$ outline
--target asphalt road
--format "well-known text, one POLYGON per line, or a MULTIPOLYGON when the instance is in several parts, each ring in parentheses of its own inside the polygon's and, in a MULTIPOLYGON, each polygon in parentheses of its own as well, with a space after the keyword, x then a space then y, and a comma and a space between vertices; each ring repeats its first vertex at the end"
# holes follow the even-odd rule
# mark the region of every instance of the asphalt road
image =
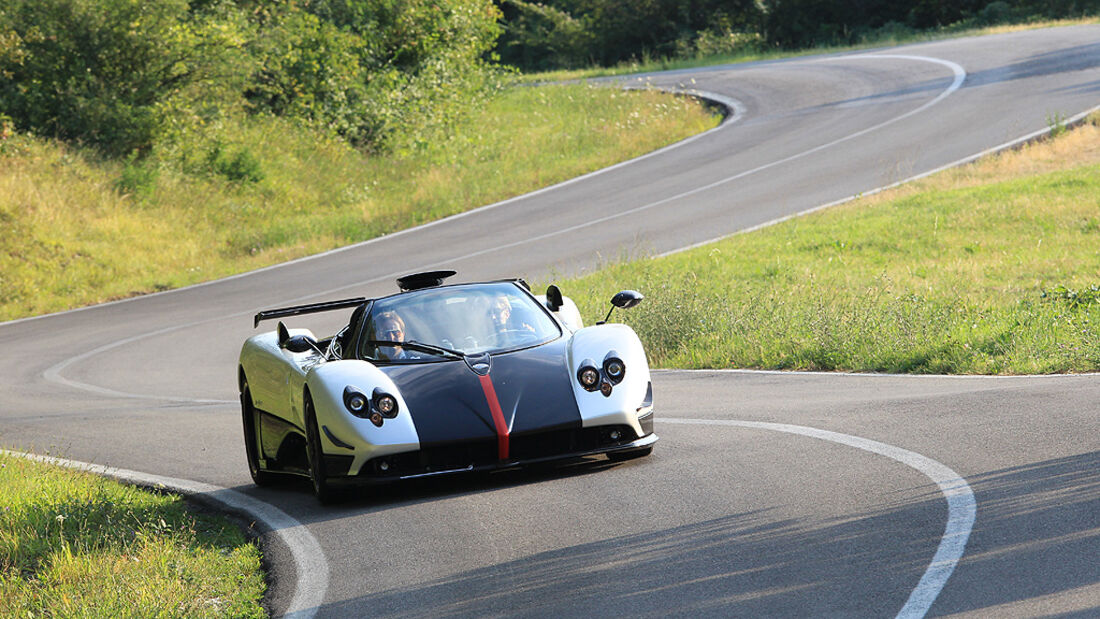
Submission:
MULTIPOLYGON (((251 485, 244 462, 235 380, 236 356, 256 310, 313 300, 391 292, 395 275, 437 267, 456 268, 463 279, 579 272, 624 253, 666 252, 782 218, 933 170, 1047 128, 1049 118, 1073 116, 1100 104, 1100 26, 1082 26, 931 43, 853 54, 654 74, 631 82, 715 93, 738 102, 737 119, 674 148, 546 191, 325 255, 200 286, 58 315, 0 324, 0 445, 213 485, 277 506, 303 526, 283 525, 318 542, 320 570, 298 562, 273 534, 268 549, 276 579, 270 602, 275 611, 325 616, 891 615, 1100 616, 1100 382, 1097 376, 996 378, 911 377, 659 371, 654 378, 660 440, 652 457, 616 466, 600 461, 549 471, 442 480, 384 490, 336 507, 319 507, 304 484, 261 490, 251 485)), ((293 322, 323 332, 336 327, 336 316, 293 322)))

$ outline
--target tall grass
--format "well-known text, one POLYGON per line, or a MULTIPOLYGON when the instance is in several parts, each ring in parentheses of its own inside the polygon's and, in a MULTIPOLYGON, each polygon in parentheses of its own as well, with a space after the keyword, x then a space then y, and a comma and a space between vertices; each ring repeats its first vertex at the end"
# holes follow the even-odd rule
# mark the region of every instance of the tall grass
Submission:
POLYGON ((78 148, 18 134, 0 140, 0 321, 186 285, 345 245, 480 206, 566 179, 657 148, 714 126, 719 120, 694 101, 653 92, 630 92, 574 85, 511 89, 435 140, 386 157, 365 155, 340 140, 279 119, 258 117, 182 139, 153 158, 110 162, 78 148))
POLYGON ((265 588, 258 549, 248 542, 233 524, 221 518, 188 510, 179 497, 156 494, 84 473, 73 472, 0 453, 0 617, 261 617, 267 615, 259 603, 265 588))
POLYGON ((1000 155, 869 198, 665 258, 619 264, 561 286, 580 303, 589 321, 603 316, 609 296, 621 288, 636 288, 648 296, 643 304, 618 316, 639 331, 654 365, 670 367, 881 371, 885 372, 1022 374, 1100 370, 1100 251, 1100 130, 1095 122, 1050 140, 1000 155))

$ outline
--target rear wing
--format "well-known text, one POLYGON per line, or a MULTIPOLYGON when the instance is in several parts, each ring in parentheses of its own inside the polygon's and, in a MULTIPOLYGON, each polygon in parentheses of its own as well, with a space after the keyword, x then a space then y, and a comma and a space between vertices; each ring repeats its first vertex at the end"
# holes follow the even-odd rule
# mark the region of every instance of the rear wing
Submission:
POLYGON ((322 303, 310 304, 261 311, 254 316, 254 328, 258 326, 261 321, 269 319, 306 314, 317 313, 353 307, 356 307, 370 300, 364 297, 326 302, 322 303))

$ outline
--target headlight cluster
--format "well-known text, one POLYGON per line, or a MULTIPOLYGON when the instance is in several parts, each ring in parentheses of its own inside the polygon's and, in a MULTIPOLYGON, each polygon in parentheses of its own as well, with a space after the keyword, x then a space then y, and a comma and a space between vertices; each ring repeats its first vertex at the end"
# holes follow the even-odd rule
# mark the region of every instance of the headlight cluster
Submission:
POLYGON ((590 359, 585 359, 581 364, 576 377, 583 389, 590 392, 599 390, 605 397, 610 396, 614 386, 620 383, 625 375, 625 364, 615 350, 608 352, 600 366, 590 359))
POLYGON ((375 388, 370 398, 354 387, 348 386, 344 390, 343 398, 346 408, 354 415, 358 417, 368 419, 377 427, 381 427, 385 419, 395 418, 400 408, 395 397, 379 388, 375 388))

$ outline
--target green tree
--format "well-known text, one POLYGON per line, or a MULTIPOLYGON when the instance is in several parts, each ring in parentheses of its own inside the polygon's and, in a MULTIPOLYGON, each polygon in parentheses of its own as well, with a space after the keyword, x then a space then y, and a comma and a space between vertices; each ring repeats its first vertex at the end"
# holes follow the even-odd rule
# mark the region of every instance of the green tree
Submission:
POLYGON ((527 69, 544 70, 559 68, 574 68, 591 62, 595 38, 587 23, 558 8, 539 3, 526 2, 522 0, 507 0, 501 6, 503 18, 504 32, 496 44, 502 62, 527 69))
POLYGON ((243 4, 256 19, 261 33, 256 47, 262 68, 255 76, 247 94, 254 107, 279 114, 300 115, 323 122, 362 147, 379 148, 427 139, 427 132, 449 124, 487 93, 494 73, 488 54, 501 30, 498 22, 499 12, 490 0, 304 0, 298 3, 282 1, 243 4))
POLYGON ((210 94, 238 88, 245 71, 226 57, 243 42, 243 34, 223 19, 225 12, 213 10, 192 14, 187 0, 6 0, 0 12, 0 55, 0 107, 23 130, 89 143, 109 154, 147 151, 181 109, 173 101, 208 99, 210 94))
POLYGON ((356 35, 342 31, 333 24, 304 11, 290 7, 267 19, 261 35, 254 40, 251 49, 259 61, 245 94, 253 109, 284 116, 301 117, 321 124, 355 140, 362 129, 359 119, 364 100, 364 73, 360 64, 359 49, 363 42, 356 35))

